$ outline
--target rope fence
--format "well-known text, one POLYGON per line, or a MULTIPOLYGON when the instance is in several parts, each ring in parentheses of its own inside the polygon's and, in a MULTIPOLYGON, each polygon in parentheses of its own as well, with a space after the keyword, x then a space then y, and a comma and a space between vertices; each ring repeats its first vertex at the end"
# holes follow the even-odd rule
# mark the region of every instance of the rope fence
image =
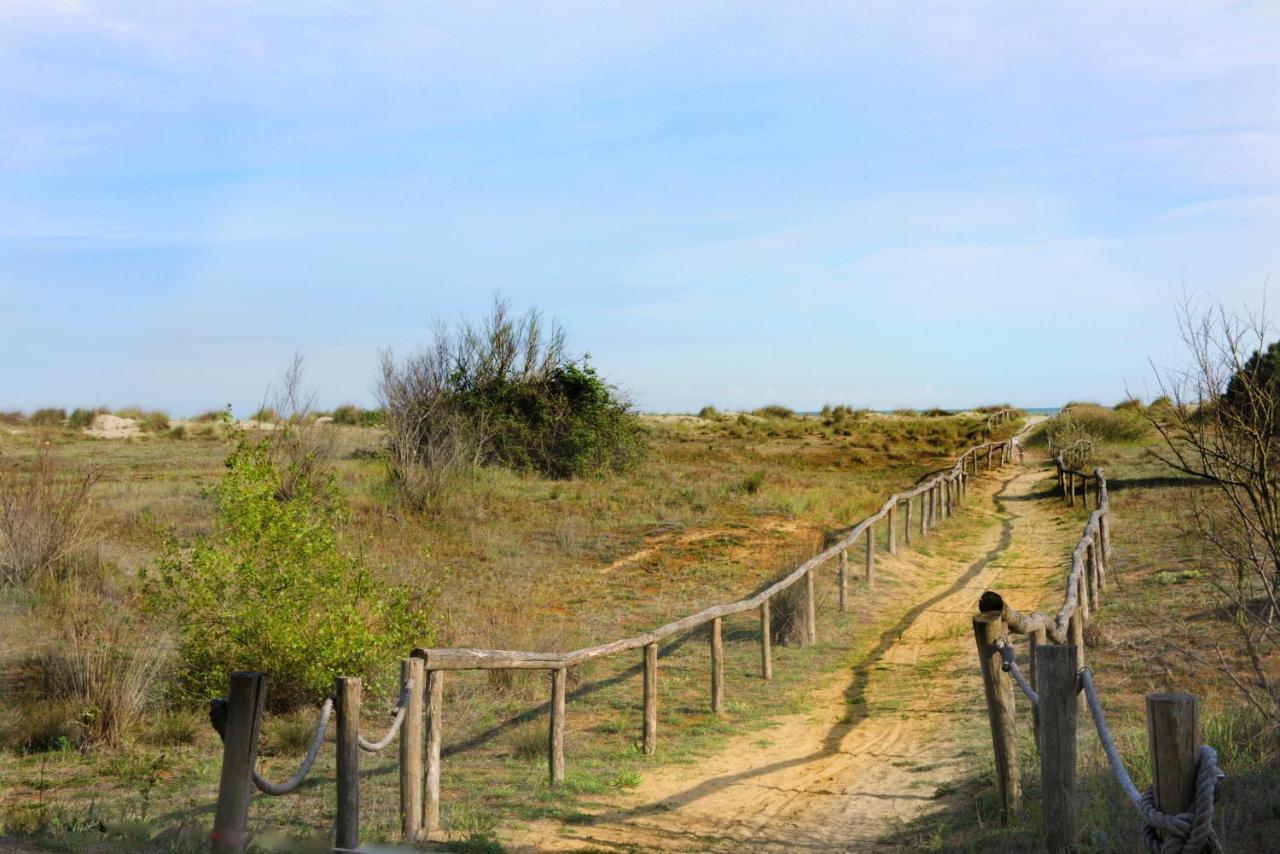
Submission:
MULTIPOLYGON (((375 742, 359 734, 361 687, 358 677, 336 678, 334 696, 322 704, 316 731, 298 770, 281 784, 267 782, 255 769, 266 685, 264 674, 245 672, 231 675, 229 699, 214 701, 210 717, 223 738, 223 760, 212 842, 214 852, 244 852, 248 839, 246 828, 252 790, 279 796, 296 791, 311 771, 324 740, 331 714, 337 718, 335 738, 337 793, 334 851, 359 848, 359 756, 383 751, 399 737, 400 809, 403 841, 412 844, 423 841, 439 830, 444 674, 451 670, 547 670, 551 677, 548 729, 548 777, 553 788, 563 784, 567 670, 586 661, 633 650, 643 651, 642 749, 652 755, 657 747, 658 644, 708 625, 710 630, 711 710, 718 715, 724 712, 723 618, 750 611, 760 612, 761 680, 773 678, 771 600, 796 585, 804 583, 802 644, 816 644, 815 573, 836 560, 840 611, 846 611, 850 549, 863 540, 865 584, 874 585, 876 553, 881 547, 890 555, 897 554, 899 533, 907 546, 952 516, 967 495, 970 481, 981 469, 992 470, 1021 457, 1022 449, 1016 437, 999 441, 985 441, 963 452, 950 467, 927 476, 905 491, 891 495, 876 511, 844 532, 837 541, 759 592, 734 602, 713 606, 639 635, 565 653, 458 648, 415 649, 401 664, 401 690, 388 731, 375 742), (876 525, 882 523, 882 535, 877 537, 876 525)), ((985 432, 1019 414, 1018 410, 1000 410, 987 416, 985 432)))
POLYGON ((992 734, 1003 820, 1007 822, 1019 811, 1021 792, 1015 730, 1013 685, 1017 687, 1030 705, 1040 762, 1043 837, 1049 852, 1073 851, 1079 839, 1075 808, 1077 719, 1082 705, 1089 711, 1112 773, 1143 821, 1143 847, 1152 854, 1193 854, 1220 850, 1212 826, 1216 787, 1222 776, 1214 749, 1200 743, 1198 698, 1188 694, 1150 694, 1146 696, 1148 737, 1153 784, 1140 794, 1121 760, 1104 717, 1091 671, 1084 665, 1084 627, 1101 605, 1111 553, 1109 496, 1102 468, 1086 474, 1068 466, 1063 456, 1090 444, 1086 439, 1053 452, 1058 483, 1064 498, 1074 507, 1077 481, 1081 484, 1087 507, 1088 485, 1094 485, 1095 507, 1071 556, 1063 604, 1053 618, 1039 612, 1019 613, 993 591, 984 592, 973 620, 992 734), (1015 633, 1029 637, 1031 669, 1029 679, 1019 668, 1011 638, 1015 633))

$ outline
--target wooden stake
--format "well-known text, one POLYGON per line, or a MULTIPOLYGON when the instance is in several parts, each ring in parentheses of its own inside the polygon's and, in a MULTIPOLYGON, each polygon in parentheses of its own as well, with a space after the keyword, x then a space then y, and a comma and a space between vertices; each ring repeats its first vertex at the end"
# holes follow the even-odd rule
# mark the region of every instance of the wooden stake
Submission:
POLYGON ((922 541, 927 533, 928 514, 926 500, 926 493, 920 493, 919 533, 922 541))
POLYGON ((873 585, 874 577, 873 573, 874 567, 874 545, 873 526, 869 526, 865 531, 866 543, 865 566, 865 581, 869 589, 873 585))
POLYGON ((1147 723, 1155 806, 1164 813, 1170 815, 1188 811, 1194 801, 1196 784, 1196 756, 1200 742, 1200 724, 1198 700, 1195 696, 1183 693, 1153 693, 1146 696, 1147 723))
POLYGON ((404 720, 399 738, 400 810, 402 825, 402 837, 407 844, 413 844, 419 840, 422 828, 424 725, 425 697, 424 661, 419 657, 402 658, 401 667, 402 684, 412 683, 409 689, 404 720))
POLYGON ((1005 635, 1004 621, 999 612, 977 614, 973 619, 973 628, 979 655, 992 735, 997 779, 1000 793, 1002 822, 1008 824, 1018 812, 1020 801, 1020 779, 1014 722, 1013 687, 1009 674, 1002 670, 999 651, 994 642, 1005 635))
POLYGON ((848 560, 847 549, 840 552, 838 574, 839 610, 844 613, 847 609, 847 588, 848 560))
POLYGON ((551 671, 552 680, 552 689, 549 720, 548 751, 549 780, 552 788, 560 786, 564 779, 564 741, 565 701, 567 668, 558 668, 551 671))
POLYGON ((1043 819, 1042 824, 1046 849, 1053 854, 1074 850, 1077 837, 1075 801, 1076 775, 1077 681, 1078 677, 1077 648, 1071 645, 1042 644, 1035 647, 1036 671, 1039 679, 1040 725, 1038 740, 1040 757, 1043 819))
POLYGON ((904 503, 904 523, 903 527, 904 541, 907 546, 910 546, 912 542, 912 501, 909 497, 904 503))
POLYGON ((266 688, 265 675, 255 672, 236 672, 231 675, 223 749, 223 757, 213 830, 210 838, 212 851, 218 854, 238 854, 246 849, 248 808, 253 789, 252 776, 255 767, 266 688))
POLYGON ((722 632, 722 618, 716 617, 711 621, 710 640, 711 664, 711 706, 713 713, 722 714, 724 710, 723 689, 723 655, 722 632))
MULTIPOLYGON (((643 752, 647 755, 652 755, 656 748, 657 720, 657 680, 658 668, 657 643, 648 643, 643 648, 644 673, 643 680, 643 734, 642 738, 643 752)), ((762 615, 767 615, 767 600, 762 611, 762 615)), ((765 645, 767 658, 768 637, 766 633, 765 645)))
POLYGON ((423 819, 423 837, 439 831, 443 691, 444 671, 436 670, 428 670, 426 674, 427 696, 426 768, 423 819))
POLYGON ((896 555, 896 504, 890 507, 887 516, 887 550, 890 555, 896 555))
POLYGON ((765 599, 760 606, 761 648, 761 674, 763 679, 772 680, 771 635, 771 608, 769 599, 765 599))
POLYGON ((335 847, 353 849, 359 847, 359 748, 358 744, 361 701, 361 680, 357 677, 338 677, 335 682, 337 724, 336 741, 337 813, 335 829, 335 847))
POLYGON ((811 570, 805 573, 805 630, 808 645, 817 643, 816 626, 816 608, 813 571, 811 570))

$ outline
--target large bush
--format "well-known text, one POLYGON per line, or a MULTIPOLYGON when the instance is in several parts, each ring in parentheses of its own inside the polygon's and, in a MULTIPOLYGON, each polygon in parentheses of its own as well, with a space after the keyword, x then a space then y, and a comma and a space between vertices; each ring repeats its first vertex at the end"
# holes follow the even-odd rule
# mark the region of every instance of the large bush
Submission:
POLYGON ((378 393, 389 435, 393 477, 415 504, 428 505, 460 467, 471 464, 496 464, 562 478, 622 470, 636 460, 642 451, 641 432, 627 399, 591 368, 587 357, 571 358, 566 352, 564 331, 556 325, 547 326, 535 310, 514 318, 505 302, 498 300, 482 325, 437 326, 430 346, 401 362, 384 353, 378 393))
POLYGON ((214 535, 186 545, 172 541, 144 580, 145 599, 153 613, 169 615, 176 624, 181 682, 190 696, 202 698, 223 693, 231 671, 258 670, 268 674, 268 700, 275 709, 314 702, 330 691, 336 675, 361 676, 376 690, 391 673, 392 665, 413 647, 430 643, 431 635, 426 613, 404 588, 377 583, 358 554, 346 554, 338 545, 337 527, 345 512, 331 478, 298 481, 289 499, 279 496, 280 473, 273 462, 272 437, 254 442, 242 438, 226 461, 227 474, 211 492, 218 514, 214 535))

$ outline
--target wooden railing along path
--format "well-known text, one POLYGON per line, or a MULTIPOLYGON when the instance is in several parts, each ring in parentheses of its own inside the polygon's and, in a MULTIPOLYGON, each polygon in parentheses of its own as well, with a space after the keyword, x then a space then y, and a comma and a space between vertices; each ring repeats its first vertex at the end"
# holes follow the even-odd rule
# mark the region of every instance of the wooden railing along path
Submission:
POLYGON ((1212 827, 1215 788, 1221 775, 1213 749, 1200 743, 1198 699, 1190 694, 1147 694, 1147 719, 1153 786, 1139 794, 1121 761, 1106 723, 1090 671, 1084 666, 1085 628, 1101 606, 1111 554, 1110 509, 1106 480, 1101 467, 1088 474, 1069 468, 1062 455, 1087 441, 1058 450, 1053 458, 1063 499, 1075 506, 1076 482, 1081 482, 1087 507, 1088 484, 1094 484, 1095 506, 1071 555, 1063 604, 1052 618, 1040 612, 1022 613, 1010 607, 999 594, 989 591, 982 595, 973 625, 988 710, 1003 821, 1009 822, 1020 810, 1021 786, 1015 728, 1014 683, 1029 700, 1041 768, 1042 828, 1046 850, 1056 852, 1074 851, 1079 837, 1075 808, 1076 772, 1076 726, 1080 706, 1091 714, 1102 746, 1117 780, 1144 820, 1144 846, 1148 851, 1192 854, 1216 848, 1212 827), (1030 679, 1022 677, 1012 643, 1012 635, 1029 637, 1030 679))
MULTIPOLYGON (((772 679, 771 600, 798 583, 803 583, 804 643, 816 643, 815 570, 838 559, 839 608, 846 611, 848 596, 848 551, 861 539, 864 544, 864 577, 868 586, 874 583, 877 524, 884 522, 884 549, 896 554, 899 516, 905 545, 952 515, 981 466, 990 469, 1006 464, 1021 452, 1016 439, 980 443, 961 454, 952 466, 887 499, 876 511, 849 529, 841 538, 763 590, 739 600, 714 606, 634 636, 567 652, 453 648, 416 649, 402 663, 402 690, 394 721, 384 738, 373 744, 359 735, 360 679, 342 676, 335 683, 337 730, 337 789, 336 850, 352 850, 359 844, 359 754, 384 749, 397 734, 400 741, 400 808, 403 839, 418 842, 439 830, 444 673, 459 670, 545 670, 551 673, 548 736, 548 773, 552 787, 563 783, 567 669, 585 662, 629 651, 643 650, 642 743, 645 753, 653 753, 657 744, 658 643, 710 624, 711 709, 718 714, 724 712, 724 690, 722 620, 727 617, 758 609, 760 624, 760 677, 772 679)), ((315 758, 311 749, 298 772, 282 784, 269 784, 253 773, 266 686, 262 673, 233 674, 229 699, 214 716, 223 720, 224 756, 213 838, 215 851, 238 852, 244 848, 249 801, 254 787, 267 794, 288 794, 302 782, 315 758)), ((319 748, 328 714, 324 712, 312 747, 319 748)), ((1002 423, 1015 413, 1008 409, 988 416, 1002 423)))

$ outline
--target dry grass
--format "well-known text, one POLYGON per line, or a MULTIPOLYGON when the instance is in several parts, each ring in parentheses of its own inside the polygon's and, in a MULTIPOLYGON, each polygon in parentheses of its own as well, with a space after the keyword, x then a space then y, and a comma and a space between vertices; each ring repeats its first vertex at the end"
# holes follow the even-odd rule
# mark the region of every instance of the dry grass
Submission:
POLYGON ((41 441, 32 459, 25 463, 8 460, 0 461, 0 584, 28 584, 63 560, 88 541, 93 531, 88 495, 102 472, 96 467, 82 468, 67 465, 54 454, 49 443, 41 441))

